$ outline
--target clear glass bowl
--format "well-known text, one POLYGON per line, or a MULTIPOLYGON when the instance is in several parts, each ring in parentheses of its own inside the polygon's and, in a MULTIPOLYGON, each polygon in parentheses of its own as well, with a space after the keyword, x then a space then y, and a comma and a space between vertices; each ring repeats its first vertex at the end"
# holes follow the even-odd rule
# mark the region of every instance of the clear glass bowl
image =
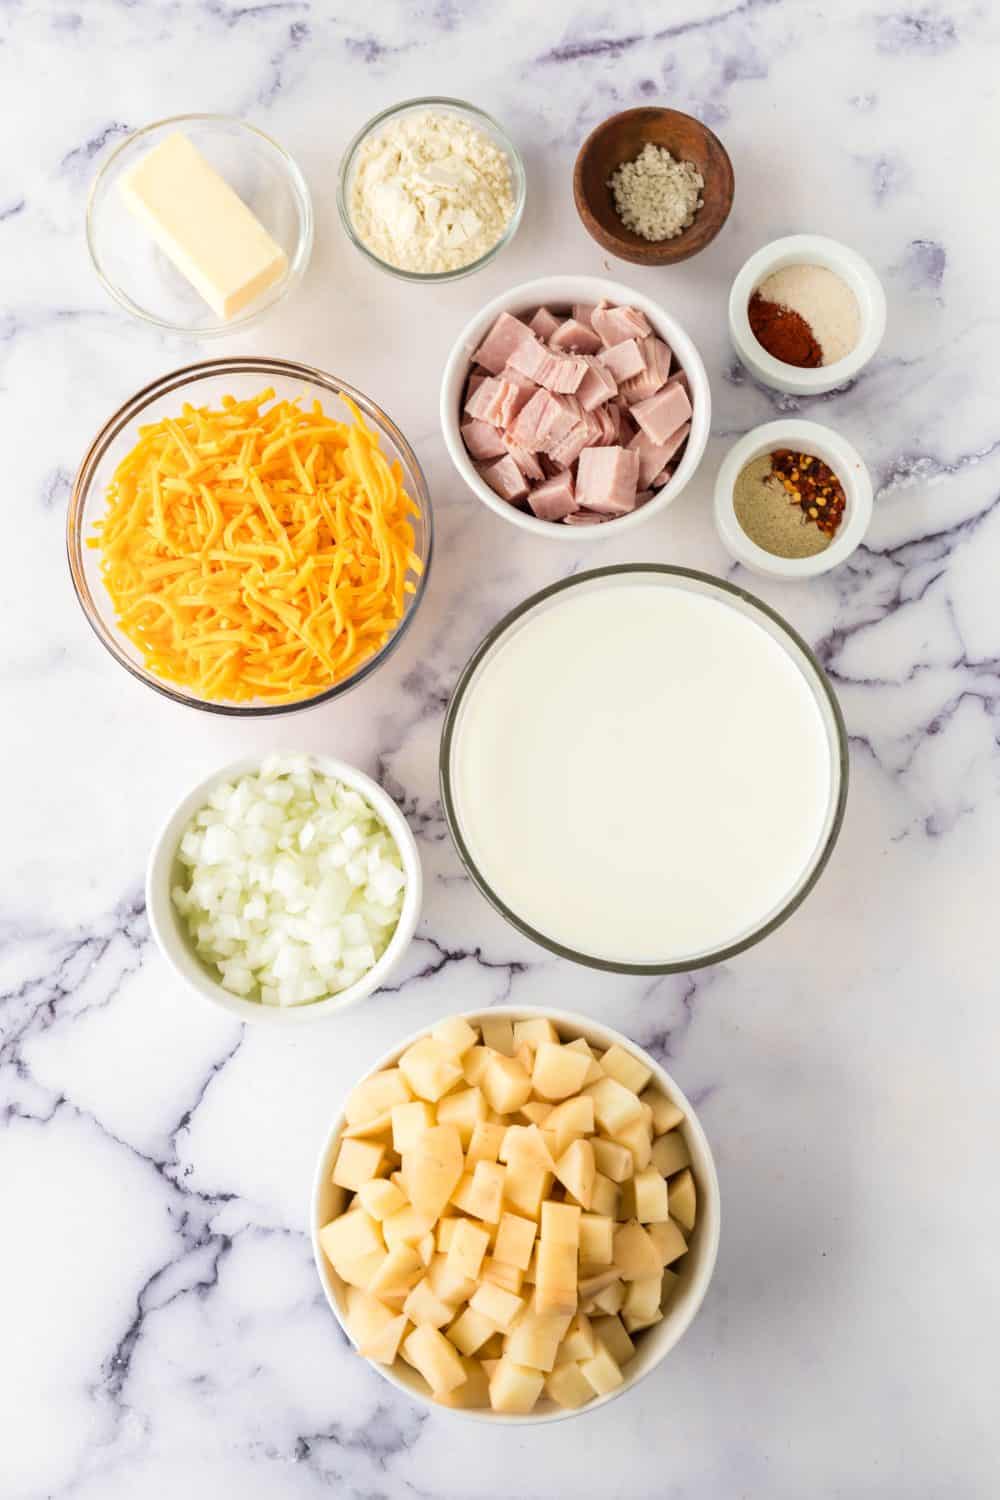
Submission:
POLYGON ((74 481, 67 516, 67 550, 73 585, 88 621, 106 649, 132 675, 174 701, 211 712, 249 718, 293 713, 340 696, 376 671, 397 646, 411 624, 425 591, 433 550, 433 527, 430 497, 423 471, 410 445, 391 419, 369 398, 338 378, 307 366, 277 359, 232 357, 202 362, 167 374, 140 391, 108 419, 85 455, 74 481), (139 426, 176 414, 183 403, 218 405, 225 394, 242 400, 270 386, 279 400, 299 397, 304 405, 319 399, 328 415, 338 420, 353 420, 341 397, 351 398, 380 437, 382 451, 388 461, 399 460, 407 492, 420 511, 412 520, 415 552, 423 564, 421 575, 413 577, 414 589, 391 638, 351 675, 302 700, 278 704, 229 702, 204 699, 149 672, 133 642, 120 630, 101 575, 99 551, 86 545, 104 511, 107 487, 119 462, 136 444, 139 426))
POLYGON ((92 185, 86 210, 87 245, 97 274, 108 292, 133 315, 160 328, 200 338, 218 337, 252 325, 287 295, 302 277, 310 257, 313 239, 313 212, 308 185, 292 157, 268 135, 241 119, 215 114, 187 114, 160 120, 128 136, 105 160, 92 185), (177 131, 183 133, 244 201, 287 255, 288 267, 282 279, 268 288, 239 315, 223 322, 171 262, 127 206, 120 192, 120 180, 149 150, 177 131))
POLYGON ((470 275, 488 265, 513 238, 522 220, 526 190, 526 177, 523 160, 516 146, 501 126, 490 116, 469 103, 450 97, 424 97, 404 101, 378 114, 366 123, 347 147, 340 165, 337 201, 341 219, 346 233, 358 250, 370 261, 384 271, 403 280, 419 283, 438 283, 456 280, 470 275), (354 227, 350 212, 350 199, 358 153, 364 142, 373 134, 398 117, 427 110, 457 115, 488 135, 508 158, 515 205, 511 218, 502 236, 488 252, 476 260, 455 270, 436 273, 421 273, 398 267, 376 255, 360 237, 354 227))
POLYGON ((821 875, 837 840, 845 812, 848 784, 848 743, 841 709, 821 667, 810 648, 778 614, 752 594, 708 574, 673 566, 637 563, 612 566, 583 573, 544 588, 514 609, 486 636, 462 670, 448 706, 442 734, 439 766, 442 801, 449 830, 466 870, 487 901, 521 933, 561 957, 602 971, 651 975, 684 972, 721 962, 759 942, 784 922, 804 900, 821 875), (557 603, 566 590, 622 586, 646 574, 666 586, 719 601, 755 622, 781 647, 806 683, 818 709, 829 748, 830 776, 821 834, 807 864, 783 899, 748 931, 733 933, 732 939, 710 950, 688 952, 661 962, 628 963, 574 950, 533 927, 497 894, 477 864, 462 830, 452 759, 467 697, 479 674, 529 618, 557 603))

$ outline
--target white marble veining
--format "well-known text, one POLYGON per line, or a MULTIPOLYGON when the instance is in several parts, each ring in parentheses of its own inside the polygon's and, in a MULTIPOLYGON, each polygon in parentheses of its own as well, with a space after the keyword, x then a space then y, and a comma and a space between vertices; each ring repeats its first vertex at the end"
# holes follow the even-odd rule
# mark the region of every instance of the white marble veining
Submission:
POLYGON ((5 1500, 343 1496, 347 1500, 544 1500, 801 1500, 801 1496, 988 1500, 1000 1479, 995 1348, 1000 1331, 995 854, 1000 838, 1000 505, 998 218, 994 153, 1000 25, 990 2, 691 0, 613 5, 449 0, 352 6, 293 0, 14 0, 0 7, 5 144, 0 171, 0 369, 7 565, 0 594, 4 860, 0 886, 0 1491, 5 1500), (866 455, 877 486, 876 517, 865 548, 829 578, 793 587, 745 579, 815 644, 840 695, 852 738, 852 789, 845 828, 832 865, 802 910, 768 942, 722 967, 652 984, 576 970, 519 940, 464 880, 437 805, 436 753, 443 706, 459 666, 487 627, 533 588, 595 560, 660 559, 736 576, 714 535, 708 497, 727 440, 789 408, 838 426, 866 455), (418 448, 434 492, 439 545, 432 581, 416 626, 386 668, 344 701, 282 722, 247 726, 179 710, 120 673, 88 631, 71 592, 62 543, 68 485, 87 440, 123 396, 200 351, 132 323, 101 291, 82 244, 84 195, 103 150, 126 129, 189 108, 243 113, 286 143, 309 176, 318 212, 315 260, 294 300, 230 348, 300 357, 348 377, 388 407, 418 448), (501 1432, 416 1409, 351 1354, 321 1300, 304 1230, 313 1155, 345 1086, 397 1037, 444 1012, 502 999, 573 1007, 611 1022, 654 1050, 698 1103, 718 1157, 725 1209, 719 1269, 702 1314, 677 1351, 641 1388, 596 1415, 548 1429, 501 1432), (526 276, 606 265, 573 213, 569 171, 581 136, 606 113, 647 99, 687 108, 717 129, 733 156, 738 193, 729 226, 702 257, 670 270, 607 269, 664 301, 700 343, 714 388, 714 435, 697 479, 667 515, 629 540, 571 552, 539 546, 486 512, 452 475, 436 425, 438 373, 457 329, 486 298, 526 276), (321 747, 377 772, 419 832, 429 884, 421 931, 395 988, 343 1021, 287 1036, 231 1024, 182 991, 150 945, 140 889, 153 828, 186 785, 237 754, 288 744, 321 747), (516 243, 483 275, 432 292, 390 281, 349 248, 333 196, 339 151, 364 117, 396 99, 436 91, 474 99, 506 121, 528 158, 529 206, 516 243), (889 331, 880 356, 850 389, 810 402, 768 394, 745 378, 727 347, 725 301, 731 277, 752 248, 796 229, 846 238, 874 262, 889 293, 889 331))

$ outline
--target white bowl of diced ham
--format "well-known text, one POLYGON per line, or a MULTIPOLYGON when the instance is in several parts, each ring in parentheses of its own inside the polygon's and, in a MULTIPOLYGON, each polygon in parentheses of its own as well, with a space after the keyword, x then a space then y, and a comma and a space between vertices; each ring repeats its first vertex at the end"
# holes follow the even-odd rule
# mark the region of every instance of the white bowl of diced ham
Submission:
POLYGON ((526 530, 563 540, 594 539, 612 522, 615 534, 660 512, 680 494, 702 459, 710 428, 710 388, 702 360, 686 331, 652 299, 622 284, 586 276, 546 277, 521 285, 493 300, 464 328, 449 357, 442 382, 441 419, 445 441, 454 464, 471 489, 492 511, 526 530))

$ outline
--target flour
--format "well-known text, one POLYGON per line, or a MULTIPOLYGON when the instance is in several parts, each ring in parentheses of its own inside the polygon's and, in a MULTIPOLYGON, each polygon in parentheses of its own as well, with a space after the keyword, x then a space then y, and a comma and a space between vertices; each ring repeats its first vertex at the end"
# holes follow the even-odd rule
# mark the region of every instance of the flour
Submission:
POLYGON ((399 269, 427 274, 455 271, 483 257, 501 240, 515 208, 508 155, 483 131, 454 114, 429 112, 400 116, 361 145, 350 190, 350 217, 357 236, 374 255, 399 269))

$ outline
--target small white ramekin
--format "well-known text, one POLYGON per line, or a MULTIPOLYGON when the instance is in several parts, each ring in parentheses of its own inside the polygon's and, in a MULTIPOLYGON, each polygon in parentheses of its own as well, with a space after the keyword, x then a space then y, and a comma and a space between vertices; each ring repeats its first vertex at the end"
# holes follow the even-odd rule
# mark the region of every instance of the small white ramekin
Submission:
POLYGON ((399 807, 375 781, 354 767, 328 756, 311 754, 309 758, 323 773, 355 789, 370 803, 389 830, 399 850, 406 879, 402 911, 391 941, 374 966, 357 983, 329 998, 291 1007, 279 1007, 248 1000, 226 990, 196 953, 170 894, 179 876, 177 848, 191 818, 204 807, 216 786, 259 770, 264 757, 244 759, 223 767, 191 790, 176 807, 155 839, 148 866, 146 884, 147 914, 154 939, 173 971, 198 995, 244 1022, 292 1026, 335 1015, 367 998, 385 983, 411 942, 420 914, 422 895, 422 872, 416 841, 399 807))
POLYGON ((760 576, 790 580, 814 577, 827 572, 844 562, 862 541, 870 523, 873 509, 872 485, 868 471, 857 450, 838 433, 820 424, 802 420, 779 420, 752 429, 729 450, 720 467, 715 485, 714 512, 718 532, 732 558, 760 576), (841 523, 828 548, 807 558, 780 558, 756 545, 744 531, 734 511, 734 486, 745 464, 780 447, 816 455, 834 471, 844 488, 846 505, 841 523))
POLYGON ((852 380, 875 354, 883 338, 886 321, 886 300, 882 285, 869 263, 853 249, 830 238, 809 234, 782 237, 762 247, 746 261, 734 280, 729 299, 729 323, 731 339, 739 358, 755 377, 768 386, 791 395, 815 395, 825 393, 852 380), (854 292, 860 311, 860 333, 857 345, 844 358, 832 364, 813 368, 798 368, 774 358, 760 344, 751 330, 747 308, 754 292, 768 276, 791 265, 819 265, 838 275, 854 292))
MULTIPOLYGON (((684 1112, 682 1131, 689 1150, 696 1185, 698 1208, 695 1228, 680 1269, 681 1280, 661 1322, 636 1334, 636 1352, 625 1368, 623 1385, 579 1408, 567 1410, 544 1398, 538 1410, 526 1415, 503 1414, 487 1409, 450 1408, 434 1402, 417 1372, 399 1358, 392 1367, 372 1364, 382 1377, 429 1410, 493 1424, 530 1425, 549 1423, 594 1412, 634 1387, 670 1353, 693 1321, 704 1299, 714 1271, 719 1245, 721 1213, 720 1189, 711 1147, 692 1106, 676 1083, 652 1057, 628 1037, 587 1017, 552 1008, 497 1006, 486 1011, 464 1013, 464 1020, 477 1025, 485 1015, 515 1020, 539 1017, 550 1019, 564 1040, 581 1037, 602 1051, 615 1043, 640 1059, 652 1072, 652 1082, 684 1112)), ((310 1220, 314 1259, 327 1301, 348 1337, 345 1285, 331 1267, 319 1243, 319 1230, 338 1212, 343 1193, 331 1183, 334 1155, 346 1122, 342 1105, 319 1153, 313 1186, 310 1220)), ((407 1047, 429 1033, 423 1029, 395 1045, 364 1076, 394 1066, 407 1047)))
POLYGON ((621 535, 663 511, 684 490, 703 456, 711 425, 711 396, 707 373, 697 348, 683 327, 651 298, 623 284, 602 278, 566 275, 542 278, 516 286, 487 304, 462 330, 447 360, 441 386, 440 417, 445 443, 455 468, 478 498, 501 518, 535 535, 568 543, 588 543, 621 535), (504 501, 480 477, 466 449, 460 433, 461 399, 473 354, 500 313, 522 314, 541 305, 568 306, 577 303, 595 303, 603 299, 615 304, 634 306, 644 313, 652 328, 670 347, 677 362, 689 379, 692 408, 691 429, 682 459, 672 477, 647 503, 630 513, 598 526, 568 526, 543 520, 504 501))

